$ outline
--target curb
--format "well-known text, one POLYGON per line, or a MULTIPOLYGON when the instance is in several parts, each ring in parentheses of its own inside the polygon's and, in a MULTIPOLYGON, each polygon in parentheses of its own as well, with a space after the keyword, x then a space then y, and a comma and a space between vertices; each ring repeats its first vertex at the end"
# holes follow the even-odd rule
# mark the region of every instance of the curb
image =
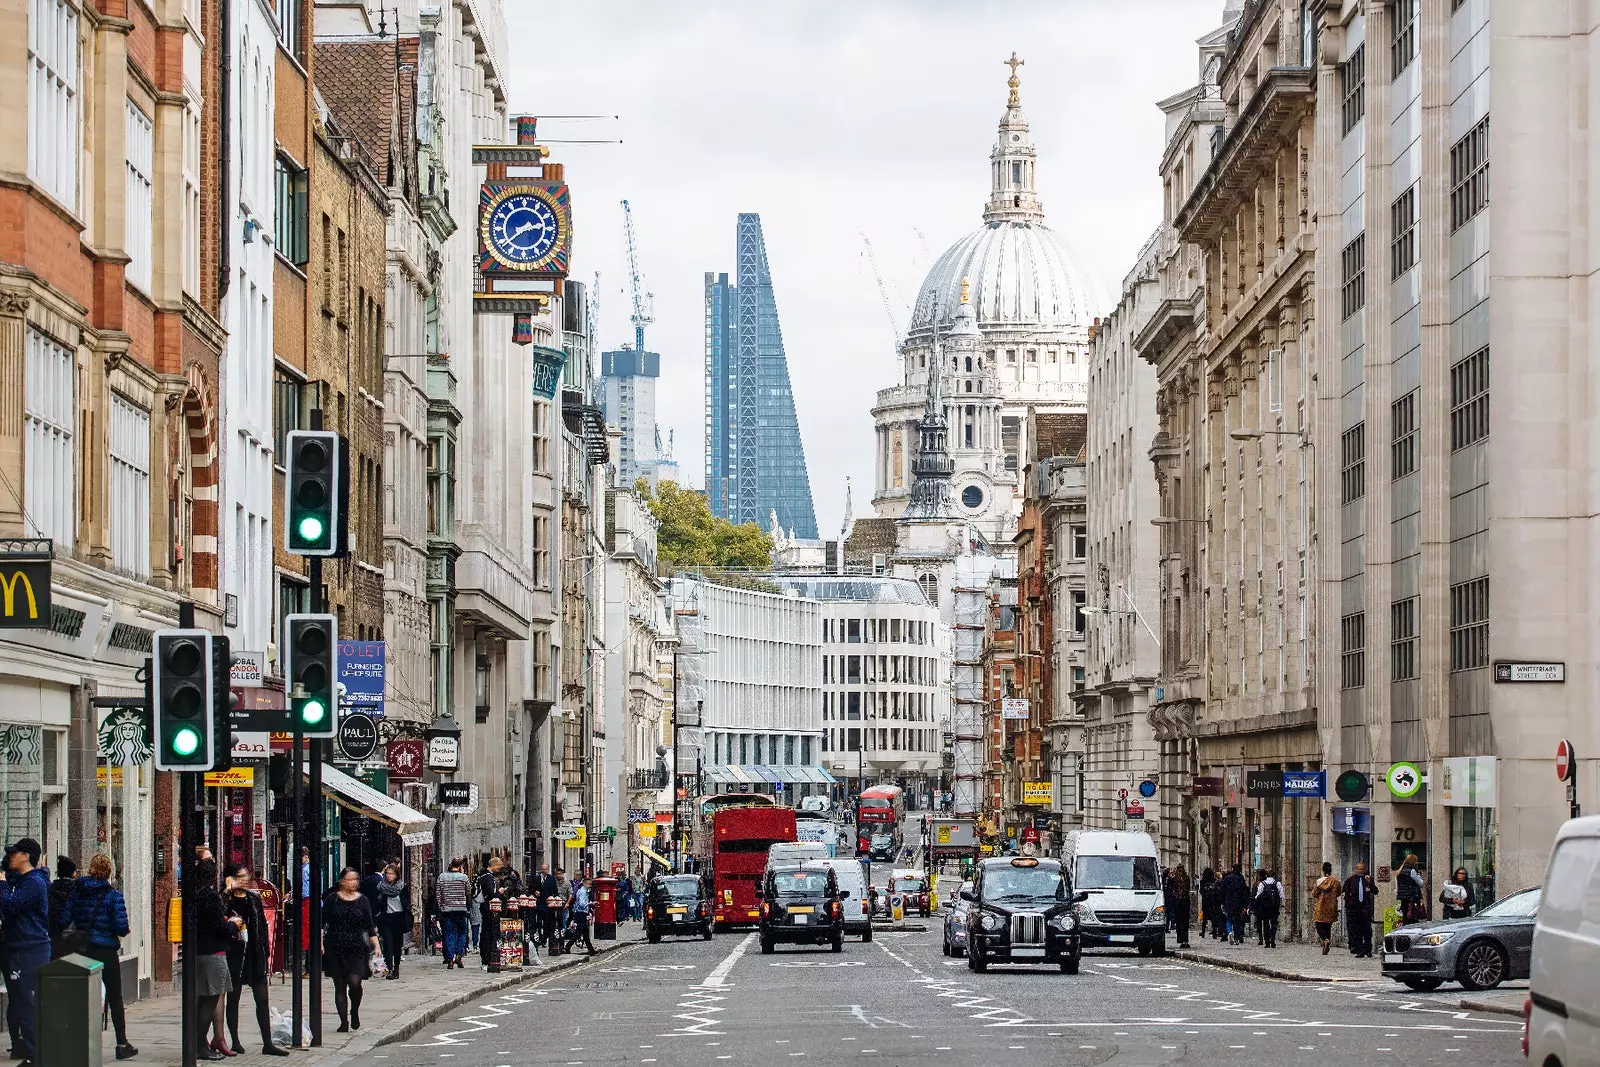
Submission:
POLYGON ((1524 1013, 1521 1008, 1489 1001, 1469 999, 1461 999, 1458 1005, 1464 1010, 1476 1011, 1510 1016, 1522 1019, 1524 1013))
POLYGON ((1381 974, 1365 977, 1314 975, 1285 970, 1255 963, 1245 960, 1237 960, 1200 954, 1190 951, 1169 949, 1167 955, 1175 958, 1285 981, 1324 983, 1343 983, 1376 981, 1382 978, 1381 974))
POLYGON ((594 956, 574 956, 552 963, 536 972, 514 972, 492 979, 481 986, 407 1015, 395 1026, 367 1040, 352 1041, 332 1055, 318 1062, 317 1067, 331 1067, 368 1054, 378 1047, 405 1040, 444 1016, 473 1000, 576 967, 608 953, 645 942, 638 939, 630 939, 599 948, 594 956))

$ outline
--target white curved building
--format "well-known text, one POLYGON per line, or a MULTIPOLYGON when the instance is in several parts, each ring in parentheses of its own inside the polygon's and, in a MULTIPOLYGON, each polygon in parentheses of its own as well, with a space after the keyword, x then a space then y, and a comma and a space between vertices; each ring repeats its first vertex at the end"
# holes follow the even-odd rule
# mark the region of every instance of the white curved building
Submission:
POLYGON ((942 378, 949 452, 954 465, 951 487, 957 515, 977 526, 992 545, 1010 541, 1020 507, 1019 456, 1024 455, 1027 411, 1084 411, 1086 407, 1088 328, 1102 302, 1095 286, 1076 265, 1064 241, 1044 224, 1044 209, 1035 192, 1035 151, 1020 104, 1019 81, 1013 72, 1008 101, 991 155, 991 192, 979 228, 956 242, 938 259, 920 288, 908 334, 901 346, 903 384, 880 390, 873 411, 876 430, 875 510, 880 517, 900 518, 910 502, 918 422, 923 415, 936 332, 941 342, 958 327, 958 308, 969 302, 979 336, 972 343, 941 347, 945 361, 942 378))

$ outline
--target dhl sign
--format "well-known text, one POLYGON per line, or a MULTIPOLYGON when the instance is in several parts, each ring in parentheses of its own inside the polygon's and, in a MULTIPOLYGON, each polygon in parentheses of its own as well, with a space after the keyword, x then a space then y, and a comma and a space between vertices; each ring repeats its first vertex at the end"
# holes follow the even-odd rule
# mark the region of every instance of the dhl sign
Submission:
POLYGON ((0 543, 0 629, 47 628, 51 625, 52 610, 51 577, 53 551, 51 541, 35 539, 2 539, 0 543))

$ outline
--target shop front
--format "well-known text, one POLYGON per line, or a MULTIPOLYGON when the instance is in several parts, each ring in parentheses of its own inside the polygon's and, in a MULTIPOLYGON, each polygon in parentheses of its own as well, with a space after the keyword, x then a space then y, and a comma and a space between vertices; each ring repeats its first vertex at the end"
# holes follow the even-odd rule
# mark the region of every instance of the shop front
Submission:
POLYGON ((1446 812, 1448 823, 1448 871, 1442 871, 1435 880, 1442 885, 1458 867, 1466 869, 1478 906, 1483 907, 1497 899, 1495 806, 1498 767, 1495 757, 1448 757, 1439 761, 1440 801, 1446 812))

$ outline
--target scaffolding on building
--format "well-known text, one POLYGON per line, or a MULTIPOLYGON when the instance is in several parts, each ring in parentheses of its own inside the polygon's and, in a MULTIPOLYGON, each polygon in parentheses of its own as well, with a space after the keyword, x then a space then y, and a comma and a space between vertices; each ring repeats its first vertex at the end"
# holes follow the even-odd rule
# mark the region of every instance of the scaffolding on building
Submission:
POLYGON ((954 559, 954 579, 951 587, 953 631, 951 728, 954 736, 954 810, 957 815, 975 816, 981 808, 980 787, 985 768, 984 736, 986 713, 986 688, 982 661, 986 618, 988 613, 991 580, 998 571, 1008 566, 1015 577, 1015 562, 986 554, 961 555, 954 559))

